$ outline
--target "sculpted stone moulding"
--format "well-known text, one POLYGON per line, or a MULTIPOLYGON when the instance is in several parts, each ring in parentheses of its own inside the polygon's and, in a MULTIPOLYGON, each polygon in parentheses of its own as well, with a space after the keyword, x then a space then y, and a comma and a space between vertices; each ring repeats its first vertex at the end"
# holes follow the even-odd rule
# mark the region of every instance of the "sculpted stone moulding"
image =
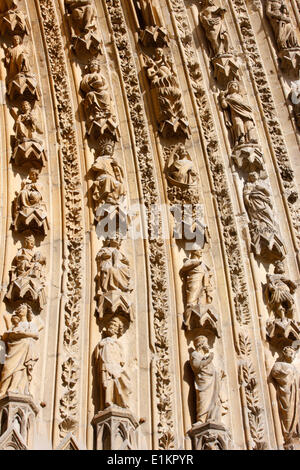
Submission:
POLYGON ((139 33, 139 38, 142 44, 146 47, 150 46, 161 47, 168 44, 169 40, 168 35, 161 12, 160 4, 159 0, 129 0, 134 19, 139 33))

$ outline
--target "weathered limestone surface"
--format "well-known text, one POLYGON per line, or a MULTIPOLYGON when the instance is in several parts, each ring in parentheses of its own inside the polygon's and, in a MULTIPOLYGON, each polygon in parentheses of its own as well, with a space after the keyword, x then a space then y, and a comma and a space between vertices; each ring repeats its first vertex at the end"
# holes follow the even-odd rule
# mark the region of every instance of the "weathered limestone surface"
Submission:
POLYGON ((31 0, 1 0, 0 5, 0 53, 1 95, 0 118, 0 263, 1 287, 0 310, 1 361, 0 374, 0 449, 119 450, 155 449, 236 450, 300 450, 299 388, 300 384, 300 196, 300 12, 297 0, 31 0))

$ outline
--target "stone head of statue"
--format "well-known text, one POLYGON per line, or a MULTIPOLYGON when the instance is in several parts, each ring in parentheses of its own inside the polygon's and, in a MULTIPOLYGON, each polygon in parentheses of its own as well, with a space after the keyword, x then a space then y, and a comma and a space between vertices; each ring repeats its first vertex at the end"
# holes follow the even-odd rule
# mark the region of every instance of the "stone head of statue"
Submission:
POLYGON ((209 346, 207 337, 200 335, 201 336, 197 336, 194 340, 194 345, 197 351, 201 351, 201 350, 206 353, 210 352, 209 351, 209 346))
POLYGON ((116 316, 111 319, 110 320, 106 328, 106 336, 111 337, 115 336, 119 337, 123 334, 124 330, 124 325, 122 321, 119 317, 116 316))
POLYGON ((295 358, 296 354, 296 352, 294 348, 290 346, 285 346, 282 352, 283 354, 284 361, 288 363, 292 363, 295 358))
POLYGON ((101 69, 101 65, 99 60, 95 58, 93 58, 89 60, 88 65, 88 69, 90 73, 100 73, 101 69))
POLYGON ((238 82, 234 80, 228 83, 227 91, 229 94, 238 93, 240 92, 240 86, 238 82))
POLYGON ((35 245, 35 239, 34 235, 30 232, 28 232, 25 234, 24 241, 24 248, 29 249, 33 249, 35 245))
POLYGON ((285 273, 285 269, 283 261, 279 260, 274 263, 275 264, 274 273, 277 274, 283 274, 285 273))

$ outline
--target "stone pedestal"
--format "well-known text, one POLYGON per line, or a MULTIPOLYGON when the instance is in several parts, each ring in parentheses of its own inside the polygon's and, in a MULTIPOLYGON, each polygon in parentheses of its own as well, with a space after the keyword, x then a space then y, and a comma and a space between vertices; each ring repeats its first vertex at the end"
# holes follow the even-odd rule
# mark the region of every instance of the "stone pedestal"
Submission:
POLYGON ((92 422, 94 429, 95 437, 94 446, 96 450, 136 450, 136 438, 135 431, 139 425, 129 410, 130 409, 125 409, 115 406, 107 408, 106 410, 100 412, 94 417, 92 422))
POLYGON ((211 59, 211 61, 214 73, 214 76, 219 85, 225 87, 231 81, 239 79, 239 67, 235 61, 233 54, 223 54, 215 57, 211 59))
POLYGON ((300 63, 300 50, 299 46, 294 48, 286 49, 281 50, 278 55, 279 59, 280 66, 284 72, 290 76, 292 78, 298 79, 299 77, 300 63))
POLYGON ((17 450, 32 449, 33 445, 35 418, 38 413, 38 409, 30 395, 22 395, 11 393, 10 392, 0 398, 0 450, 16 449, 17 450))
POLYGON ((198 423, 194 424, 192 428, 188 433, 192 441, 194 451, 195 450, 229 450, 231 446, 231 438, 229 432, 223 424, 211 422, 204 423, 206 424, 198 423))

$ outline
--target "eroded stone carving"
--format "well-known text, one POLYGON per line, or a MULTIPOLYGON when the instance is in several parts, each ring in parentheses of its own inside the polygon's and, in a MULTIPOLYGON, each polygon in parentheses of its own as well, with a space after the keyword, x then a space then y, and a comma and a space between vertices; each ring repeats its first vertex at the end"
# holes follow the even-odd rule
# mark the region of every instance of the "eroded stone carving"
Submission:
POLYGON ((85 74, 81 82, 80 88, 84 95, 83 105, 87 116, 87 134, 94 137, 96 139, 105 134, 107 134, 117 141, 119 136, 118 125, 113 109, 112 101, 107 80, 101 72, 101 65, 98 59, 93 58, 89 62, 88 66, 86 67, 85 74))
POLYGON ((294 448, 295 438, 300 438, 299 421, 299 378, 297 370, 293 363, 297 352, 291 346, 286 346, 282 352, 282 359, 274 364, 271 372, 271 376, 274 381, 276 387, 277 393, 278 410, 284 439, 284 445, 285 449, 290 450, 294 448))
POLYGON ((2 0, 0 7, 0 13, 3 13, 9 11, 7 10, 12 10, 18 7, 18 1, 16 0, 2 0))
POLYGON ((99 252, 96 259, 97 263, 96 290, 96 296, 98 307, 98 313, 101 318, 108 314, 120 314, 131 319, 131 303, 129 295, 132 290, 131 281, 131 273, 128 259, 121 251, 121 247, 122 239, 118 238, 105 240, 102 248, 99 252))
POLYGON ((166 171, 167 177, 170 183, 184 188, 187 187, 196 185, 198 181, 198 176, 193 162, 189 154, 186 150, 183 144, 180 144, 171 155, 167 163, 167 167, 166 171))
POLYGON ((7 48, 5 45, 5 62, 7 69, 7 94, 12 101, 17 97, 21 96, 24 98, 28 97, 28 99, 33 100, 39 99, 39 94, 37 81, 34 75, 32 74, 28 51, 24 45, 22 37, 18 35, 13 36, 12 46, 7 48))
POLYGON ((5 297, 7 301, 11 302, 24 301, 31 301, 40 311, 46 303, 45 288, 45 275, 44 268, 46 261, 44 257, 39 252, 34 250, 35 244, 35 237, 30 233, 25 235, 23 248, 19 249, 17 254, 12 261, 12 266, 10 272, 10 281, 8 287, 7 293, 5 297))
POLYGON ((183 136, 189 139, 190 131, 188 121, 183 107, 182 96, 173 62, 162 48, 157 48, 153 57, 144 56, 144 64, 151 87, 151 95, 153 100, 156 117, 160 133, 165 137, 183 136))
POLYGON ((1 373, 0 388, 0 397, 9 393, 25 395, 30 395, 30 383, 32 380, 32 371, 38 357, 34 349, 35 343, 39 337, 39 332, 42 328, 41 324, 39 325, 35 322, 31 308, 26 304, 21 304, 15 311, 12 316, 11 321, 12 327, 2 335, 2 339, 5 343, 6 347, 6 359, 1 373))
POLYGON ((96 55, 101 52, 101 41, 97 33, 96 14, 92 0, 65 0, 65 7, 67 12, 70 25, 72 45, 75 52, 78 53, 89 53, 93 55, 96 55))
POLYGON ((23 35, 29 34, 29 27, 27 17, 21 10, 17 9, 13 10, 12 9, 4 13, 0 14, 0 35, 4 36, 6 33, 14 35, 25 36, 23 35))
POLYGON ((135 13, 136 19, 139 26, 139 35, 140 39, 144 46, 160 46, 164 45, 168 43, 168 34, 164 24, 163 18, 161 13, 159 1, 157 0, 130 0, 133 12, 135 13))
POLYGON ((260 177, 255 171, 248 175, 248 179, 244 186, 243 196, 245 205, 249 219, 249 227, 253 251, 256 256, 264 258, 269 261, 282 260, 285 256, 285 249, 278 232, 275 220, 271 193, 271 189, 268 182, 260 177))
POLYGON ((118 316, 114 316, 109 322, 105 330, 103 339, 98 344, 96 353, 97 363, 98 378, 100 385, 100 395, 102 395, 100 402, 100 409, 103 410, 107 408, 115 406, 128 409, 129 405, 128 401, 130 393, 130 378, 126 370, 126 367, 123 348, 120 343, 119 338, 124 334, 124 322, 118 316))
POLYGON ((231 133, 233 145, 236 146, 247 143, 257 143, 257 137, 254 119, 252 110, 250 106, 246 104, 244 99, 240 91, 240 84, 236 81, 230 81, 225 92, 221 91, 219 96, 220 98, 220 103, 225 115, 225 122, 231 133))
POLYGON ((47 216, 46 206, 43 202, 40 185, 38 182, 39 170, 35 169, 31 169, 28 177, 22 183, 20 192, 17 194, 13 204, 13 228, 17 231, 31 230, 39 233, 45 236, 49 228, 47 216))

